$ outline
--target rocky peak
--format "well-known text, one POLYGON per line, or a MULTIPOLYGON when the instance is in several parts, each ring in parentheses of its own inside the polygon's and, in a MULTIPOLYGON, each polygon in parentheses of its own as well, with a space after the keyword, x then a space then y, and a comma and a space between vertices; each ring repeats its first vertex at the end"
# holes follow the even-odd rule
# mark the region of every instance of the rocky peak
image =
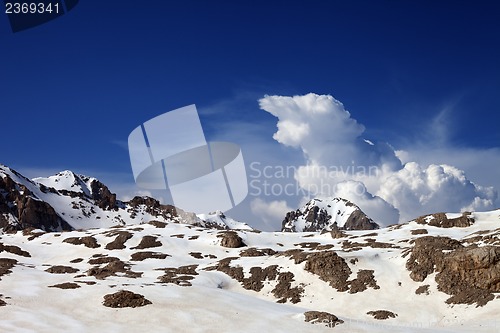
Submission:
POLYGON ((46 230, 70 230, 71 228, 56 212, 49 204, 39 199, 26 185, 34 185, 31 181, 13 170, 5 167, 0 168, 0 228, 8 232, 28 228, 36 228, 46 230), (25 184, 18 182, 25 181, 25 184), (17 178, 15 181, 12 177, 17 178))
POLYGON ((377 229, 380 227, 357 206, 353 203, 345 199, 336 197, 325 199, 312 199, 301 208, 287 213, 282 223, 282 231, 291 232, 327 231, 340 229, 343 230, 368 230, 377 229))

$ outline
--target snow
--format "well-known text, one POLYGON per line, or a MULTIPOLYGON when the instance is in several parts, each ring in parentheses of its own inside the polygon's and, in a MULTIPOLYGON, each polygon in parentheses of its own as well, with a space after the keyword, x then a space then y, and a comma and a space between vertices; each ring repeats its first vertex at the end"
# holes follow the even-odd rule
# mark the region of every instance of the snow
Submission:
MULTIPOLYGON (((445 302, 450 296, 438 290, 434 272, 421 283, 413 281, 405 267, 407 258, 402 257, 403 251, 411 246, 413 239, 426 236, 446 236, 456 239, 472 238, 479 230, 486 235, 498 232, 500 225, 500 210, 471 213, 476 223, 464 228, 443 228, 410 222, 405 224, 369 231, 347 231, 344 238, 332 239, 329 233, 299 232, 295 233, 255 232, 246 224, 227 217, 220 211, 197 215, 198 221, 234 229, 248 247, 235 249, 221 247, 220 231, 179 223, 179 218, 166 219, 149 214, 140 206, 135 209, 135 218, 130 215, 131 206, 122 203, 116 211, 104 210, 92 204, 88 196, 93 179, 66 171, 52 177, 29 180, 0 165, 0 177, 9 177, 29 190, 37 200, 42 200, 54 207, 59 215, 80 231, 45 233, 31 240, 20 232, 12 234, 0 234, 0 244, 18 246, 30 253, 32 257, 23 257, 4 251, 0 257, 16 259, 18 263, 9 274, 0 276, 0 298, 8 304, 1 308, 0 332, 90 332, 96 331, 225 332, 331 332, 331 328, 305 323, 303 312, 310 310, 331 312, 343 320, 344 324, 335 327, 334 332, 490 332, 500 330, 499 316, 500 298, 496 298, 482 307, 471 305, 449 305, 445 302), (240 257, 240 251, 250 247, 278 250, 301 249, 300 243, 317 242, 323 245, 333 245, 333 250, 344 258, 352 273, 351 280, 359 270, 372 270, 379 289, 370 288, 360 293, 339 292, 313 274, 303 269, 306 263, 297 264, 287 256, 240 257), (305 290, 300 302, 280 304, 272 293, 276 281, 266 282, 260 292, 244 289, 240 283, 219 271, 206 269, 229 257, 239 257, 231 262, 231 267, 240 266, 247 278, 252 267, 278 265, 280 271, 294 273, 292 287, 301 286, 305 290), (85 273, 92 267, 87 261, 96 254, 116 257, 132 266, 130 270, 143 273, 139 279, 113 275, 101 281, 85 273), (103 296, 124 289, 144 295, 153 304, 138 308, 113 309, 102 306, 103 296), (186 265, 199 265, 190 288, 157 282, 166 267, 179 267, 186 265), (131 261, 131 255, 141 250, 134 249, 144 236, 154 235, 163 245, 143 250, 168 254, 168 258, 131 261), (358 251, 348 251, 342 246, 345 241, 367 243, 367 237, 379 242, 395 244, 398 248, 373 248, 365 245, 358 251), (104 247, 115 238, 106 234, 110 231, 128 231, 132 236, 121 250, 109 250, 104 247), (94 236, 100 247, 92 248, 62 242, 68 237, 94 236), (45 271, 50 265, 64 265, 80 269, 76 274, 51 274, 45 271), (381 309, 397 313, 397 317, 382 321, 375 320, 365 312, 381 309), (72 197, 41 191, 38 184, 78 192, 81 196, 72 197), (62 282, 77 282, 81 288, 65 290, 47 287, 62 282), (158 228, 146 223, 152 219, 167 222, 166 228, 158 228), (415 289, 429 284, 429 295, 415 295, 415 289), (427 229, 427 234, 412 235, 412 229, 427 229), (192 252, 202 253, 203 259, 192 257, 192 252), (107 229, 121 223, 121 228, 107 229), (81 262, 70 262, 77 258, 83 258, 81 262)), ((339 198, 329 199, 311 200, 301 211, 305 211, 315 205, 327 211, 341 228, 356 207, 339 198)), ((297 230, 304 230, 308 223, 303 215, 296 223, 297 230)), ((447 213, 448 218, 459 217, 460 213, 447 213)))
POLYGON ((231 218, 226 216, 222 211, 217 211, 207 214, 197 214, 196 216, 202 221, 218 225, 224 228, 227 227, 230 229, 247 230, 254 230, 248 224, 241 222, 235 220, 231 218))
MULTIPOLYGON (((21 262, 12 269, 13 273, 1 277, 0 287, 7 306, 1 308, 4 320, 0 321, 0 331, 21 332, 53 332, 124 331, 226 332, 234 330, 241 332, 265 331, 270 332, 330 332, 330 328, 318 325, 313 326, 303 321, 303 312, 309 310, 326 311, 334 314, 346 322, 334 328, 336 332, 491 332, 498 328, 497 314, 500 307, 500 300, 496 299, 481 307, 445 304, 448 295, 438 291, 434 273, 421 283, 414 282, 404 268, 406 259, 401 256, 401 249, 363 247, 360 251, 346 252, 342 250, 343 239, 332 239, 328 234, 237 231, 249 247, 271 248, 277 251, 293 248, 304 242, 319 242, 323 244, 332 244, 339 255, 343 256, 354 274, 360 269, 373 269, 379 290, 371 288, 359 293, 338 292, 316 276, 303 269, 304 263, 296 265, 293 260, 285 256, 242 257, 233 261, 232 266, 240 265, 247 274, 251 267, 277 265, 294 274, 293 287, 302 284, 305 290, 302 301, 296 304, 278 304, 270 291, 273 285, 267 285, 258 293, 245 289, 237 282, 222 272, 202 270, 223 258, 238 256, 241 249, 221 248, 216 230, 193 227, 186 224, 170 223, 163 229, 147 224, 122 227, 133 235, 123 250, 107 250, 102 246, 115 238, 104 235, 109 229, 95 229, 79 232, 47 233, 30 241, 21 233, 0 235, 2 243, 16 245, 31 253, 32 257, 21 257, 4 252, 1 257, 13 258, 21 262), (99 280, 83 273, 90 268, 86 261, 96 253, 113 256, 127 262, 144 235, 156 235, 163 245, 148 250, 169 254, 165 260, 149 259, 131 263, 133 271, 144 272, 140 279, 117 276, 99 280), (123 289, 142 294, 153 303, 142 308, 110 309, 101 305, 104 295, 123 289), (157 277, 163 273, 157 268, 199 264, 192 287, 157 283, 157 277), (62 242, 67 237, 94 236, 101 247, 94 249, 62 242), (382 308, 397 313, 397 318, 380 321, 372 319, 366 312, 382 308), (67 265, 81 270, 75 274, 50 274, 44 271, 50 265, 67 265), (97 282, 94 286, 80 283, 81 289, 63 290, 46 286, 69 281, 97 282), (415 295, 416 287, 429 283, 429 295, 415 295), (190 257, 190 251, 216 255, 217 259, 190 257), (68 263, 75 258, 85 258, 81 263, 68 263), (359 259, 355 264, 349 262, 353 258, 359 259), (190 240, 190 236, 198 236, 197 240, 190 240), (173 237, 182 234, 183 238, 173 237)), ((477 223, 467 228, 442 228, 425 226, 429 233, 461 238, 479 230, 493 230, 500 226, 500 210, 474 214, 477 223)), ((396 228, 386 228, 375 231, 377 235, 365 236, 369 231, 346 231, 350 241, 361 242, 366 238, 374 238, 380 242, 389 242, 401 245, 400 240, 421 237, 426 235, 411 235, 411 230, 423 227, 412 222, 396 228)))
POLYGON ((77 175, 71 171, 66 170, 54 175, 46 178, 40 177, 32 179, 36 183, 42 184, 48 187, 51 187, 57 190, 70 190, 70 191, 83 193, 90 197, 91 193, 91 182, 96 178, 92 178, 82 175, 77 175))

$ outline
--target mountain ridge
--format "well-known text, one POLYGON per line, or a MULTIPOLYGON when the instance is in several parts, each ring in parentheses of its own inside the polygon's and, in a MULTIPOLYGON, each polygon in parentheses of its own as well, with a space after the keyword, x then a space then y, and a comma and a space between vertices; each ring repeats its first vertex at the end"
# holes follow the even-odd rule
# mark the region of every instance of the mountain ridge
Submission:
POLYGON ((37 228, 46 231, 54 231, 108 227, 119 225, 138 224, 155 220, 162 222, 181 221, 195 225, 220 229, 238 228, 253 229, 248 225, 228 218, 220 212, 215 212, 203 215, 204 220, 193 213, 186 212, 179 208, 171 205, 164 205, 154 198, 137 196, 128 201, 117 200, 116 194, 112 193, 107 186, 95 178, 83 175, 79 175, 69 170, 63 171, 46 178, 39 177, 32 180, 11 169, 6 166, 0 165, 0 228, 9 231, 21 230, 27 228, 37 228))

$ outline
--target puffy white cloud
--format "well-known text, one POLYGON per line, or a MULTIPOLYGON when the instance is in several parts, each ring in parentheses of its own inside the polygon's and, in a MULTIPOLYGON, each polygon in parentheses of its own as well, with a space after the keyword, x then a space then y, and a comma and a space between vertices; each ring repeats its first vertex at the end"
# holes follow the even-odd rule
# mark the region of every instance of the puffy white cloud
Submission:
POLYGON ((285 145, 300 148, 310 162, 325 166, 347 167, 352 165, 365 166, 385 164, 390 165, 394 168, 401 168, 401 163, 390 146, 385 143, 373 143, 365 141, 361 136, 365 129, 363 125, 357 122, 345 108, 341 102, 329 95, 319 95, 311 93, 306 95, 289 97, 285 96, 266 96, 258 101, 261 108, 278 118, 277 126, 278 130, 272 138, 285 145))
POLYGON ((251 201, 250 205, 252 213, 261 218, 266 223, 275 225, 282 222, 287 212, 294 210, 287 205, 286 201, 282 200, 278 200, 267 202, 259 198, 256 198, 251 201))
MULTIPOLYGON (((306 161, 305 165, 299 167, 294 177, 302 188, 308 190, 312 196, 341 196, 354 202, 364 211, 377 222, 383 225, 394 223, 398 220, 404 222, 419 215, 440 211, 456 211, 490 209, 494 208, 497 192, 491 187, 482 187, 470 181, 462 170, 445 164, 438 165, 434 164, 422 166, 412 160, 412 154, 404 150, 395 151, 393 147, 386 143, 373 143, 362 137, 365 127, 356 121, 338 100, 329 95, 310 94, 300 96, 266 96, 259 100, 260 107, 278 118, 277 125, 278 130, 272 138, 285 145, 301 149, 306 161)), ((440 133, 445 133, 446 129, 443 120, 447 112, 442 112, 430 127, 440 129, 440 133)), ((256 201, 256 206, 263 203, 256 201)))
POLYGON ((493 187, 483 187, 475 184, 466 178, 464 171, 448 165, 436 165, 432 164, 425 168, 414 162, 409 162, 403 168, 389 177, 382 183, 377 194, 400 209, 402 220, 408 220, 427 213, 441 211, 485 210, 493 208, 497 195, 493 187))

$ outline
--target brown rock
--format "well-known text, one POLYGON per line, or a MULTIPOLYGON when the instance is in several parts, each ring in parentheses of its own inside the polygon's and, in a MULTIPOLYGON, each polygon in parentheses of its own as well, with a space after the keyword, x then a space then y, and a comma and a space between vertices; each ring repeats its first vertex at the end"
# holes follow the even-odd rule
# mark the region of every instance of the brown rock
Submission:
POLYGON ((324 324, 328 327, 334 327, 339 324, 343 324, 343 321, 339 319, 334 315, 330 313, 326 312, 314 311, 308 311, 304 313, 306 323, 307 322, 309 322, 315 324, 324 324))
POLYGON ((348 285, 347 280, 352 272, 342 257, 338 256, 336 252, 332 251, 323 251, 321 252, 315 252, 307 255, 306 259, 305 270, 319 276, 321 280, 328 282, 331 286, 339 291, 344 291, 348 290, 348 285))
POLYGON ((117 236, 116 236, 115 240, 107 244, 105 248, 108 250, 111 250, 124 249, 125 247, 124 243, 129 239, 133 237, 133 236, 130 232, 124 231, 120 231, 116 232, 117 236))
POLYGON ((142 249, 149 248, 158 247, 162 246, 162 243, 159 241, 157 241, 157 237, 155 236, 145 235, 141 240, 141 241, 138 246, 131 248, 134 249, 142 249))
POLYGON ((5 245, 2 243, 0 243, 0 253, 4 251, 7 252, 20 256, 27 257, 31 257, 30 253, 21 249, 20 247, 13 245, 5 245))
POLYGON ((472 217, 470 212, 464 212, 460 217, 456 218, 448 219, 445 213, 437 213, 418 217, 415 221, 420 224, 427 224, 431 226, 446 228, 457 227, 468 227, 474 223, 474 218, 472 217))
POLYGON ((0 277, 4 275, 6 275, 12 273, 12 272, 10 269, 14 267, 17 263, 17 260, 8 258, 0 258, 0 277))
POLYGON ((54 265, 56 266, 52 266, 44 271, 54 274, 58 274, 75 273, 79 271, 78 269, 72 267, 60 265, 54 265))
POLYGON ((100 247, 100 246, 97 242, 96 238, 92 236, 85 236, 83 237, 70 237, 63 240, 63 242, 76 245, 83 245, 89 248, 96 248, 100 247))
POLYGON ((131 256, 131 260, 134 261, 142 261, 146 259, 164 259, 170 255, 158 252, 144 251, 142 252, 137 252, 132 254, 131 256))
POLYGON ((368 315, 372 315, 374 318, 375 319, 380 320, 384 320, 390 318, 394 318, 398 315, 390 311, 384 310, 377 310, 375 311, 371 311, 367 312, 368 315))
POLYGON ((48 286, 52 288, 69 289, 75 289, 80 288, 80 285, 76 284, 77 283, 65 282, 67 283, 63 283, 50 286, 48 286))
POLYGON ((221 246, 229 248, 237 248, 241 247, 246 246, 240 236, 234 231, 226 231, 218 234, 217 237, 221 238, 221 246))
POLYGON ((109 294, 104 296, 103 305, 108 307, 117 308, 131 307, 133 308, 137 307, 141 307, 152 303, 142 295, 134 293, 130 291, 125 290, 121 290, 113 294, 109 294))

